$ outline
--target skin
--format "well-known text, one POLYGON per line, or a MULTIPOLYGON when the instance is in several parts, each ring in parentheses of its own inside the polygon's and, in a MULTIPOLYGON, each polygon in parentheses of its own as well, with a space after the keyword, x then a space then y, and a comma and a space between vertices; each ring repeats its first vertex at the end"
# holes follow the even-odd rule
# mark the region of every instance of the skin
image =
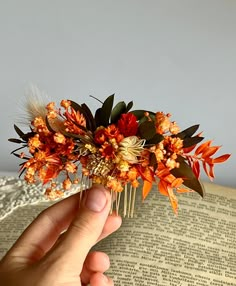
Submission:
POLYGON ((102 252, 90 252, 91 248, 99 241, 118 229, 121 224, 121 218, 116 215, 109 215, 111 200, 110 193, 100 185, 96 185, 85 192, 81 201, 78 193, 57 203, 45 210, 33 221, 3 258, 0 262, 0 284, 10 286, 55 286, 77 286, 82 285, 101 286, 114 285, 112 279, 104 274, 110 266, 109 256, 102 252))

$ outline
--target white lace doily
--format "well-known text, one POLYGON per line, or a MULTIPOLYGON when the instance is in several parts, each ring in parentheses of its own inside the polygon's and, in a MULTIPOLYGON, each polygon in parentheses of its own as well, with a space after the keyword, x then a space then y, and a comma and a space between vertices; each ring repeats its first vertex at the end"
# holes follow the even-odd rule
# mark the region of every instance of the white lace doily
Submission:
MULTIPOLYGON (((39 203, 44 202, 50 202, 44 194, 47 187, 42 185, 41 183, 37 184, 28 184, 25 180, 12 176, 4 176, 0 178, 0 220, 4 219, 8 215, 13 212, 16 208, 21 207, 27 205, 39 203)), ((82 185, 78 185, 73 187, 68 191, 66 191, 64 197, 66 197, 72 194, 82 190, 82 185)), ((58 188, 60 187, 60 183, 58 183, 58 188)))

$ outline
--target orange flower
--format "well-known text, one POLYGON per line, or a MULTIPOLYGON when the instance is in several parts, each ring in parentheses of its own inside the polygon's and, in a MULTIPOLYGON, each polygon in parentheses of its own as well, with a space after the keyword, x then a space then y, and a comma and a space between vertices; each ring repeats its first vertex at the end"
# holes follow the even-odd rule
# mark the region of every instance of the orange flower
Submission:
POLYGON ((115 138, 119 135, 119 131, 117 127, 113 124, 109 125, 106 129, 105 127, 105 135, 109 138, 115 138))
POLYGON ((86 126, 86 121, 84 115, 82 114, 79 111, 75 111, 71 106, 71 111, 67 110, 66 111, 63 115, 67 118, 66 119, 64 122, 64 124, 66 132, 70 133, 79 134, 84 134, 84 129, 86 126))
POLYGON ((55 102, 51 102, 46 105, 46 109, 49 111, 54 111, 55 109, 55 102))
POLYGON ((72 184, 71 180, 68 178, 66 178, 63 182, 63 189, 65 190, 69 190, 72 184))
POLYGON ((29 139, 28 144, 29 148, 29 152, 33 154, 36 150, 37 149, 41 147, 42 145, 41 140, 40 142, 39 134, 36 134, 35 136, 29 139))
POLYGON ((62 100, 60 104, 60 105, 66 109, 68 109, 71 105, 71 101, 67 100, 62 100))
POLYGON ((170 114, 165 115, 163 112, 157 112, 155 117, 156 121, 156 132, 160 134, 163 134, 169 131, 171 124, 170 119, 169 121, 170 114))
POLYGON ((107 187, 113 191, 118 192, 124 191, 123 190, 123 188, 120 181, 119 182, 116 178, 110 177, 109 176, 106 184, 107 187))

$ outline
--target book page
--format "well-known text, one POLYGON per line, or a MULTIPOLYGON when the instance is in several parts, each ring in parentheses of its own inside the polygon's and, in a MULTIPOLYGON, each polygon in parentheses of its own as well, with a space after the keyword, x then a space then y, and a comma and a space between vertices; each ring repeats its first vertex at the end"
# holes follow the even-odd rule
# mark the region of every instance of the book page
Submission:
POLYGON ((39 203, 41 204, 29 205, 21 207, 20 207, 13 211, 12 213, 7 216, 2 220, 0 220, 0 259, 14 243, 24 230, 37 216, 42 210, 49 206, 50 206, 51 203, 39 203))
MULTIPOLYGON (((110 256, 111 266, 108 272, 117 286, 143 286, 147 285, 172 286, 204 286, 208 285, 219 286, 236 286, 236 190, 227 188, 212 184, 205 184, 206 194, 204 200, 197 193, 191 193, 178 195, 179 203, 179 213, 176 217, 170 206, 168 198, 161 195, 154 188, 144 202, 141 201, 141 194, 137 192, 135 213, 133 218, 124 218, 121 228, 115 233, 98 244, 95 249, 105 251, 110 256)), ((49 203, 40 204, 21 207, 0 221, 0 257, 2 257, 28 225, 49 203)))
POLYGON ((99 243, 96 249, 106 252, 110 257, 112 263, 108 273, 114 280, 116 286, 143 286, 147 285, 172 286, 204 286, 208 285, 217 286, 236 286, 236 190, 205 183, 206 195, 203 200, 197 193, 191 193, 178 195, 179 203, 179 215, 175 216, 166 197, 162 196, 154 189, 142 204, 139 194, 137 193, 136 209, 135 218, 124 218, 122 226, 116 233, 99 243))

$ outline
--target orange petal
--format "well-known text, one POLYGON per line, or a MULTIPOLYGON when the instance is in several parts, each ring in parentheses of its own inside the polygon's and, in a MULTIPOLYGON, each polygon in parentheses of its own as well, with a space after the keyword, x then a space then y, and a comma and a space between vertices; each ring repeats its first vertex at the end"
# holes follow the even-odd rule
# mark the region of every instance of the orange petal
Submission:
POLYGON ((183 182, 183 179, 181 178, 176 178, 172 181, 171 186, 173 188, 177 188, 181 186, 183 182))
POLYGON ((168 196, 168 194, 169 196, 167 187, 168 185, 165 181, 161 180, 160 180, 158 184, 158 189, 161 194, 165 196, 168 196))
POLYGON ((145 180, 144 180, 142 192, 142 197, 144 201, 151 190, 152 186, 152 182, 145 180))
POLYGON ((227 160, 231 155, 232 154, 225 154, 223 155, 213 159, 213 163, 221 163, 227 160))
POLYGON ((178 188, 177 191, 179 193, 186 193, 193 192, 193 190, 185 188, 178 188))
POLYGON ((208 140, 210 141, 207 141, 202 144, 196 149, 195 154, 198 155, 203 152, 209 147, 212 142, 212 140, 208 140))
POLYGON ((184 153, 190 153, 196 146, 196 144, 190 147, 183 148, 184 153))
POLYGON ((143 174, 143 181, 144 179, 142 194, 143 200, 145 200, 145 199, 149 193, 152 187, 153 179, 153 174, 149 168, 146 168, 143 174))
POLYGON ((43 184, 45 184, 49 182, 51 180, 55 178, 59 175, 60 171, 60 170, 57 165, 51 165, 47 168, 46 173, 46 174, 43 180, 43 184))
POLYGON ((209 173, 211 178, 214 179, 215 178, 214 171, 214 164, 210 164, 212 165, 209 165, 209 173))
POLYGON ((211 176, 211 171, 207 169, 207 163, 205 162, 203 162, 203 167, 206 174, 209 178, 211 181, 214 177, 211 176))
POLYGON ((194 161, 192 168, 194 173, 197 178, 199 178, 200 174, 200 166, 199 161, 195 160, 197 161, 194 161))
POLYGON ((209 147, 202 153, 202 157, 205 158, 210 157, 216 153, 221 147, 222 146, 211 146, 213 147, 209 147))
POLYGON ((168 186, 168 191, 170 202, 175 214, 177 215, 178 213, 178 201, 175 195, 174 194, 173 189, 169 187, 168 186))

